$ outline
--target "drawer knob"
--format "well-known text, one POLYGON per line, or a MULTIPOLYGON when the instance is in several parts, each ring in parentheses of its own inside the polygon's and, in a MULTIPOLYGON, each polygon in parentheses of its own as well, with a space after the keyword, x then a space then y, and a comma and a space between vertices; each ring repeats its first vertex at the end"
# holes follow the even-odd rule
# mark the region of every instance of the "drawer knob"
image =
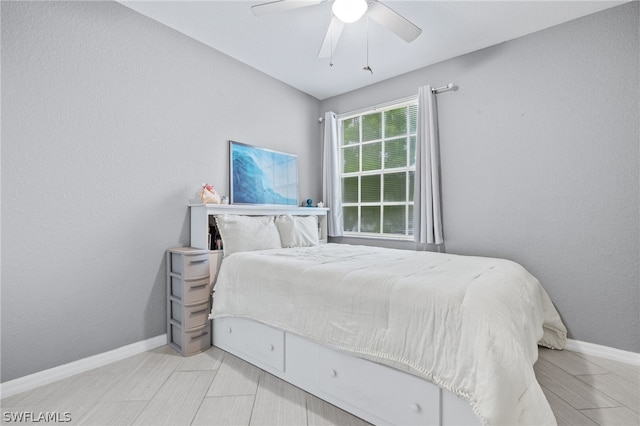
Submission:
POLYGON ((333 377, 337 377, 337 371, 335 369, 331 369, 333 370, 330 370, 330 376, 333 377))
POLYGON ((415 413, 419 413, 421 412, 421 408, 419 404, 415 403, 411 405, 411 411, 415 413))
POLYGON ((232 328, 231 327, 227 327, 227 331, 228 333, 232 333, 232 328))
POLYGON ((269 344, 268 347, 269 351, 274 351, 275 348, 273 344, 269 344))

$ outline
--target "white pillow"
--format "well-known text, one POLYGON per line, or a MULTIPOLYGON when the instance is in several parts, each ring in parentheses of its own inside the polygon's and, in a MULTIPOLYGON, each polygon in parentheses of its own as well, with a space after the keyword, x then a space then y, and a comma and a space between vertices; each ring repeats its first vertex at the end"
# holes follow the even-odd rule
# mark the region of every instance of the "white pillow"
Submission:
POLYGON ((227 256, 237 252, 282 248, 278 231, 275 225, 273 216, 252 216, 230 215, 226 214, 216 216, 216 221, 218 229, 222 238, 223 244, 224 255, 227 256))
POLYGON ((277 217, 275 221, 279 233, 282 246, 287 248, 292 247, 305 247, 314 246, 319 244, 318 231, 318 222, 316 216, 299 216, 283 215, 277 217))

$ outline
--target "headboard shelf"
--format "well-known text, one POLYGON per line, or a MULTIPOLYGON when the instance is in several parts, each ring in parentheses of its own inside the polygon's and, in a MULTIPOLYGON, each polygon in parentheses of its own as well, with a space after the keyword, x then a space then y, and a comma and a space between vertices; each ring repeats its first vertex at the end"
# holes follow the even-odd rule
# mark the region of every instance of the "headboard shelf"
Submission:
POLYGON ((232 214, 254 216, 298 215, 303 216, 307 216, 314 215, 318 217, 319 229, 321 242, 327 242, 327 218, 328 208, 287 206, 283 205, 253 205, 231 204, 189 204, 191 220, 191 247, 203 249, 209 249, 208 245, 209 217, 224 214, 232 214))

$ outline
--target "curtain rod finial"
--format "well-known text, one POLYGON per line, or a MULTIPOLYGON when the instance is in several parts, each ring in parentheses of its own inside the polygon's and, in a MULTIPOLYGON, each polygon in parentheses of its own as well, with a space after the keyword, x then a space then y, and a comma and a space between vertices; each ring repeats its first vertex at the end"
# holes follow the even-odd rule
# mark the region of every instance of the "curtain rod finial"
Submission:
POLYGON ((438 93, 445 92, 450 90, 455 91, 456 91, 460 88, 454 83, 450 83, 446 85, 441 87, 431 89, 433 93, 437 94, 438 93))

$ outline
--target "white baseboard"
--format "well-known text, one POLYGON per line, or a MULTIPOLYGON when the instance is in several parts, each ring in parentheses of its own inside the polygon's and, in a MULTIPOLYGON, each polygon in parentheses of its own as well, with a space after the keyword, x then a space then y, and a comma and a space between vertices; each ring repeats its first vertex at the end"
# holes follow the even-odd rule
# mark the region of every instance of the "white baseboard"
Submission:
POLYGON ((165 334, 131 344, 106 352, 85 358, 25 376, 0 384, 0 397, 4 398, 42 386, 70 376, 94 369, 111 363, 155 348, 166 344, 166 334, 165 334))
POLYGON ((631 352, 610 347, 586 342, 579 341, 571 339, 567 339, 566 349, 585 354, 613 360, 624 363, 640 366, 640 353, 631 352))

